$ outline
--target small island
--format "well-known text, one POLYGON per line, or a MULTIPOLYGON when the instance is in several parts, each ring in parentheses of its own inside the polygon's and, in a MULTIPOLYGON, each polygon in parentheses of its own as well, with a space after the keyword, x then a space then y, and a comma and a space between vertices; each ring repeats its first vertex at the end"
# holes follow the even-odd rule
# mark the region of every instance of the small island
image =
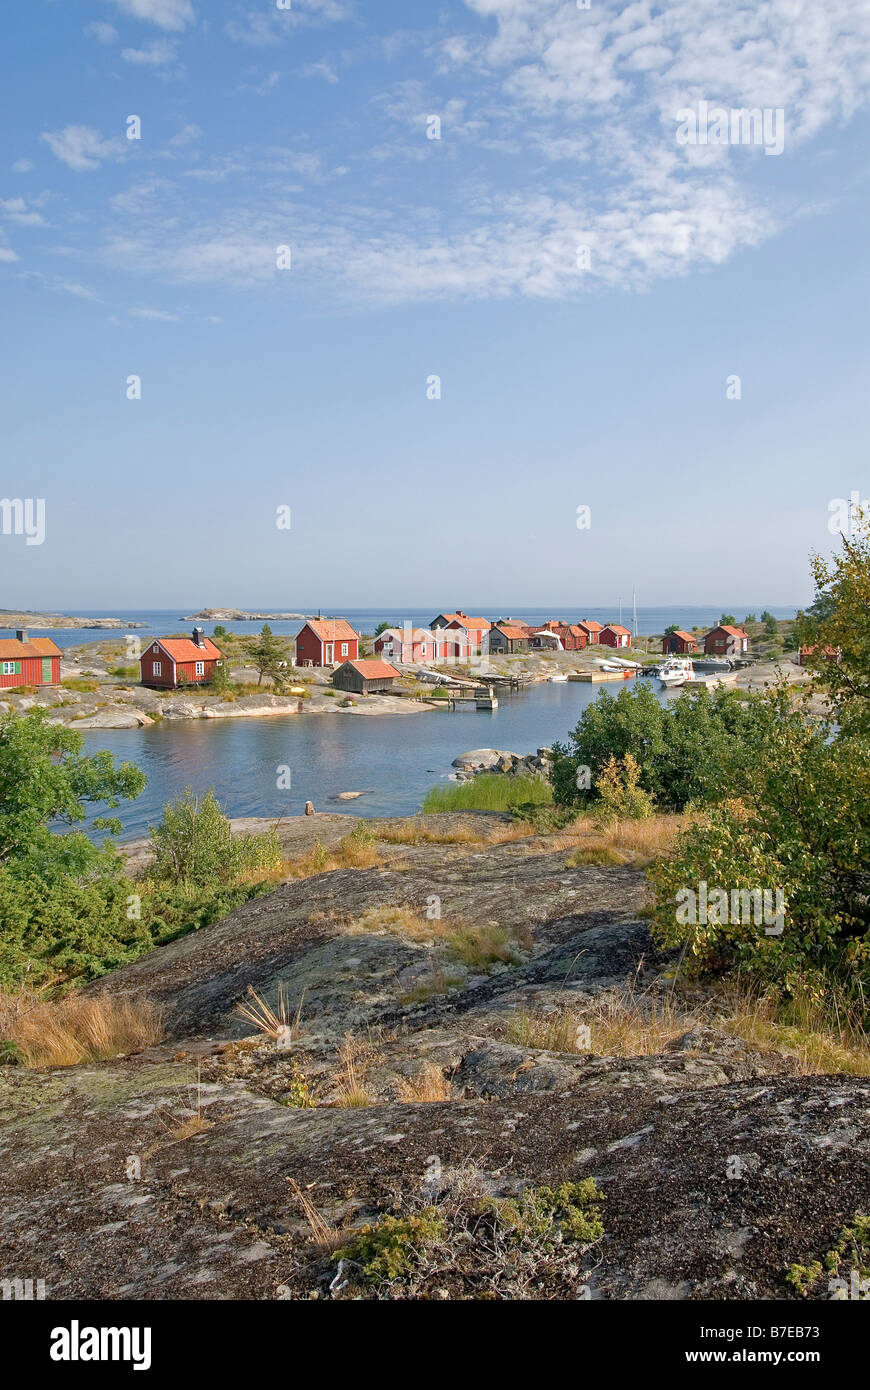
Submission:
POLYGON ((0 629, 26 629, 30 628, 45 629, 118 629, 145 628, 147 624, 114 617, 81 617, 55 613, 30 611, 18 612, 0 609, 0 629))
POLYGON ((303 621, 318 616, 314 614, 291 612, 250 612, 235 608, 204 608, 198 612, 185 617, 183 621, 205 621, 221 623, 229 621, 241 622, 284 621, 303 621))

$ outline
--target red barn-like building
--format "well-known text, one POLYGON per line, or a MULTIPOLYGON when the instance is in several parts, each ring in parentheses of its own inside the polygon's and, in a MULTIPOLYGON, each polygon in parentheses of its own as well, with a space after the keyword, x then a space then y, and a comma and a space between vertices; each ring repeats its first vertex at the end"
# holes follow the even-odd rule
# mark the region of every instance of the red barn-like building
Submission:
POLYGON ((725 657, 740 656, 749 650, 749 638, 747 633, 742 629, 729 625, 719 625, 706 634, 704 641, 705 652, 712 655, 725 657))
POLYGON ((61 651, 50 638, 29 639, 27 630, 17 630, 15 639, 0 639, 0 688, 8 689, 26 685, 50 685, 59 684, 61 651))
POLYGON ((662 639, 662 654, 690 654, 698 650, 697 640, 689 633, 684 630, 676 630, 664 635, 662 639))
POLYGON ((619 624, 608 624, 601 629, 598 640, 600 644, 618 648, 631 646, 631 635, 630 630, 619 624))
POLYGON ((194 628, 192 638, 159 638, 154 640, 140 657, 140 676, 142 685, 160 688, 171 688, 191 684, 206 684, 213 678, 216 667, 221 664, 222 654, 212 640, 204 636, 202 629, 194 628))
POLYGON ((359 656, 359 635, 344 618, 310 620, 305 623, 296 638, 296 666, 310 665, 318 667, 340 665, 349 660, 354 662, 359 656))

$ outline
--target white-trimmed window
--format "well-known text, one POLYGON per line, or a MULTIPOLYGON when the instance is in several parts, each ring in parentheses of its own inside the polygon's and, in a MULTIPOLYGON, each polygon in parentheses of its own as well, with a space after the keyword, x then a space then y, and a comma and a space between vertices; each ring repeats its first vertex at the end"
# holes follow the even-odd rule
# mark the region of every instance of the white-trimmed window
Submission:
POLYGON ((153 661, 152 666, 153 675, 158 676, 162 675, 162 661, 153 661))
POLYGON ((15 661, 3 661, 3 674, 6 675, 15 673, 15 661))
POLYGON ((349 650, 349 643, 345 642, 341 644, 341 655, 347 658, 349 650))
POLYGON ((196 676, 201 676, 205 674, 205 663, 202 661, 197 661, 195 664, 195 672, 196 676))

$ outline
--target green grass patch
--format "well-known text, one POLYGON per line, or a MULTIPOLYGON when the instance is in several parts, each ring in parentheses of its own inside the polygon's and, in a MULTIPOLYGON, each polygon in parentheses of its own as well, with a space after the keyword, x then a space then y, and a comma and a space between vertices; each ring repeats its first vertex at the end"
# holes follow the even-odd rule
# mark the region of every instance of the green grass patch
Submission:
POLYGON ((497 773, 483 773, 465 782, 431 788, 424 799, 423 813, 438 813, 467 810, 510 811, 521 805, 544 805, 552 803, 553 795, 549 783, 532 776, 515 777, 497 773))

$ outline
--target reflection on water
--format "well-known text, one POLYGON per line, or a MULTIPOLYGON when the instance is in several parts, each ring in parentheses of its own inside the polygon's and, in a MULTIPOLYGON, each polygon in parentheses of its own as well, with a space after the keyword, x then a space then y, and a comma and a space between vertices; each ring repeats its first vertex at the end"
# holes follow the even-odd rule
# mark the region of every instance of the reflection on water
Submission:
POLYGON ((390 716, 311 714, 166 723, 145 729, 89 731, 84 736, 88 753, 106 747, 120 759, 135 762, 147 773, 147 788, 135 802, 121 805, 116 812, 124 826, 124 838, 140 837, 159 818, 164 803, 189 785, 202 794, 212 787, 230 816, 300 815, 308 799, 321 811, 349 811, 364 815, 397 815, 419 811, 426 789, 450 773, 452 759, 470 749, 490 746, 523 754, 566 737, 584 707, 604 689, 613 694, 623 686, 568 682, 539 684, 523 692, 501 695, 498 711, 457 713, 438 711, 390 716), (291 767, 291 789, 278 789, 279 767, 291 767), (365 795, 349 803, 336 800, 342 791, 364 791, 365 795))

